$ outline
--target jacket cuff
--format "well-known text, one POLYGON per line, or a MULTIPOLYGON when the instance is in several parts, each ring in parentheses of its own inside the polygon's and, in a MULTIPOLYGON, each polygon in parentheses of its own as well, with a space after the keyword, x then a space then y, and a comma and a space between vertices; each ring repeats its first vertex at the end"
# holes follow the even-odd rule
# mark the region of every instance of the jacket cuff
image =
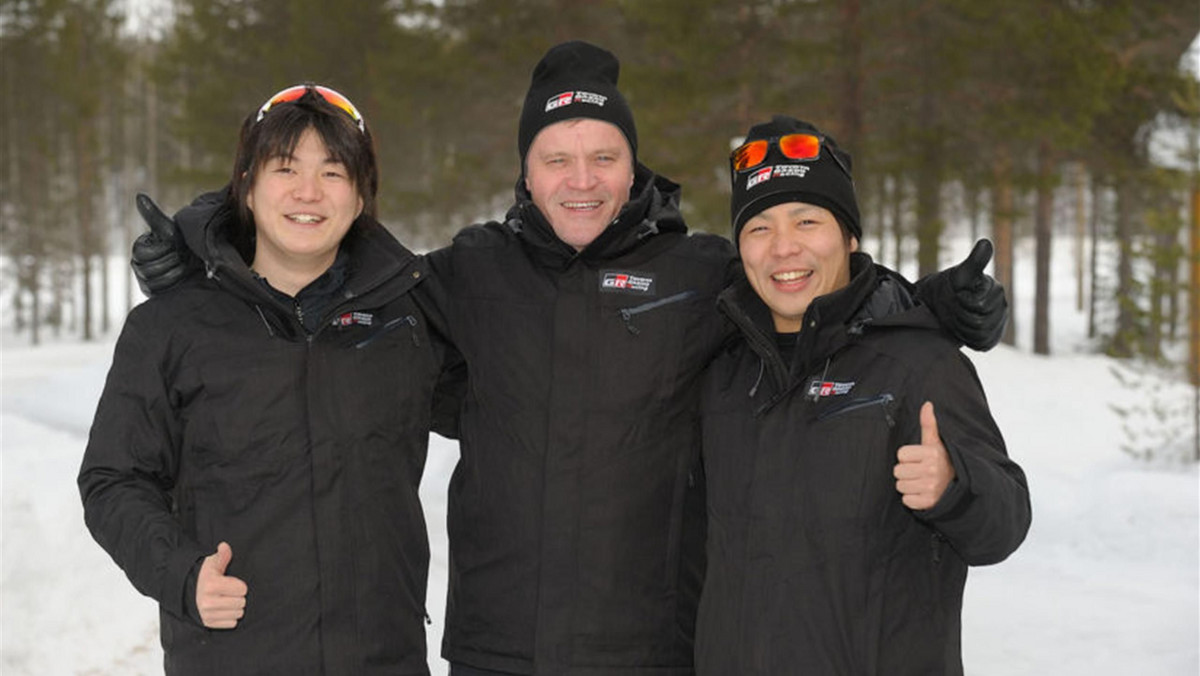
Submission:
POLYGON ((922 519, 928 521, 951 520, 967 509, 972 500, 969 477, 966 472, 965 465, 960 455, 952 447, 947 446, 947 453, 951 464, 955 471, 955 476, 934 506, 927 510, 918 511, 917 515, 922 519))
POLYGON ((196 594, 198 575, 200 569, 203 563, 203 558, 195 562, 189 571, 185 580, 183 602, 187 617, 202 626, 203 622, 197 607, 196 598, 196 594))
POLYGON ((159 607, 180 619, 190 620, 200 625, 199 614, 195 604, 196 581, 200 565, 207 554, 197 549, 186 547, 173 552, 169 560, 159 607))

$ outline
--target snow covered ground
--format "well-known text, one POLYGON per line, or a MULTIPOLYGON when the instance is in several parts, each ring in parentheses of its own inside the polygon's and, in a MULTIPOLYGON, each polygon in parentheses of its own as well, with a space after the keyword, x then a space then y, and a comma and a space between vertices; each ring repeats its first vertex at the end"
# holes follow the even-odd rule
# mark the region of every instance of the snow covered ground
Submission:
MULTIPOLYGON (((1074 310, 1068 245, 1057 246, 1052 357, 1039 357, 1008 347, 973 355, 1011 453, 1027 471, 1033 497, 1034 523, 1027 542, 1006 563, 971 571, 964 607, 963 642, 967 674, 988 676, 1135 674, 1200 674, 1200 483, 1196 466, 1167 460, 1139 461, 1121 449, 1130 440, 1112 407, 1151 402, 1187 411, 1193 393, 1187 386, 1147 373, 1119 380, 1112 360, 1084 353, 1084 318, 1074 310)), ((111 356, 111 340, 94 344, 63 343, 31 348, 5 334, 0 382, 0 476, 2 480, 1 671, 7 675, 125 675, 162 673, 155 604, 137 594, 86 531, 74 482, 91 418, 111 356)), ((434 438, 423 488, 434 557, 429 594, 431 663, 435 675, 447 672, 438 655, 446 579, 445 488, 458 453, 453 442, 434 438)), ((1161 429, 1189 425, 1191 415, 1163 423, 1133 422, 1134 438, 1148 438, 1161 429)), ((1019 288, 1018 327, 1027 335, 1031 306, 1019 288)), ((1032 280, 1031 270, 1019 263, 1017 279, 1032 280)), ((1191 442, 1186 432, 1176 451, 1188 451, 1191 442)))

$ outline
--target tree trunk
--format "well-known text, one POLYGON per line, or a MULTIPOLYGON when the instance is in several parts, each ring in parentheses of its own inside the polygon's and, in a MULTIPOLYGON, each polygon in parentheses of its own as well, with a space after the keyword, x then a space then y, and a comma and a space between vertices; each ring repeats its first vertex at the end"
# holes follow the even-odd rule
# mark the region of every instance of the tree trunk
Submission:
POLYGON ((1050 322, 1049 311, 1051 254, 1053 222, 1054 190, 1054 159, 1048 142, 1043 140, 1038 146, 1038 177, 1036 193, 1035 225, 1036 255, 1036 276, 1033 337, 1033 350, 1035 354, 1050 355, 1050 322))
POLYGON ((89 341, 93 338, 92 327, 92 294, 93 218, 91 206, 91 178, 89 141, 87 127, 88 121, 80 120, 77 124, 74 136, 75 148, 76 215, 78 228, 82 286, 82 302, 81 335, 84 341, 89 341))
MULTIPOLYGON (((1190 277, 1189 294, 1189 327, 1190 381, 1195 387, 1200 387, 1200 178, 1194 172, 1190 198, 1190 244, 1189 269, 1190 277)), ((1200 455, 1196 458, 1200 462, 1200 455)))
POLYGON ((1075 180, 1075 222, 1074 255, 1076 275, 1076 311, 1081 312, 1085 310, 1085 304, 1086 279, 1085 272, 1085 244, 1087 228, 1086 190, 1087 180, 1086 167, 1079 162, 1076 166, 1075 180))
MULTIPOLYGON (((94 234, 96 241, 95 250, 100 271, 100 335, 106 335, 110 332, 111 302, 111 295, 110 291, 111 283, 108 257, 109 231, 107 218, 103 218, 103 222, 94 229, 94 234)), ((104 98, 106 102, 102 113, 104 117, 102 121, 96 121, 97 127, 104 129, 105 133, 98 135, 101 140, 101 157, 112 157, 113 145, 110 134, 113 121, 111 98, 106 92, 104 98)), ((105 173, 111 172, 111 166, 104 166, 105 173)), ((106 207, 102 213, 110 213, 106 207)), ((107 196, 103 203, 107 206, 107 196)))
MULTIPOLYGON (((31 336, 31 344, 35 346, 39 345, 41 341, 41 323, 40 319, 42 310, 40 299, 40 287, 36 272, 30 285, 31 297, 31 316, 30 320, 31 336)), ((35 266, 35 271, 40 267, 41 266, 35 266)))
POLYGON ((917 221, 916 225, 918 245, 918 276, 924 276, 938 271, 940 238, 942 231, 939 168, 939 150, 933 142, 925 146, 923 153, 924 157, 918 170, 917 181, 917 221))
POLYGON ((1188 286, 1186 296, 1187 300, 1188 346, 1188 377, 1193 389, 1192 413, 1193 417, 1193 461, 1200 464, 1200 140, 1194 126, 1188 136, 1189 153, 1193 160, 1188 200, 1188 227, 1189 235, 1187 249, 1188 286))
POLYGON ((1160 233, 1160 249, 1168 253, 1165 260, 1164 281, 1166 339, 1172 342, 1179 338, 1181 319, 1183 312, 1179 290, 1185 289, 1184 282, 1180 277, 1181 269, 1180 263, 1184 260, 1184 251, 1179 245, 1180 230, 1186 228, 1185 221, 1178 223, 1179 229, 1173 228, 1168 232, 1160 233))
POLYGON ((1118 248, 1117 283, 1114 295, 1117 305, 1117 318, 1114 334, 1111 339, 1108 350, 1110 355, 1120 358, 1128 358, 1134 354, 1134 342, 1136 334, 1136 301, 1133 276, 1133 219, 1132 188, 1129 181, 1118 178, 1116 185, 1116 210, 1114 228, 1114 235, 1118 248))
POLYGON ((1014 208, 1010 158, 1003 151, 993 165, 994 186, 992 192, 992 218, 995 249, 995 272, 997 281, 1005 288, 1009 304, 1009 318, 1001 340, 1006 345, 1016 345, 1016 299, 1014 273, 1014 235, 1013 220, 1014 208))
MULTIPOLYGON (((117 197, 117 211, 120 222, 118 226, 121 234, 120 253, 130 252, 133 239, 136 235, 135 216, 131 207, 134 197, 134 157, 136 145, 135 125, 139 122, 145 123, 141 116, 144 109, 142 56, 138 54, 134 65, 132 82, 125 85, 131 93, 133 101, 138 102, 126 113, 119 116, 122 142, 121 154, 122 158, 121 180, 122 186, 117 197)), ((124 308, 124 314, 127 315, 133 306, 134 280, 129 268, 122 265, 124 308)), ((144 132, 148 133, 149 129, 143 125, 144 132)))
POLYGON ((893 178, 891 203, 892 209, 892 229, 894 257, 891 266, 895 271, 900 271, 903 259, 903 245, 906 227, 904 216, 905 188, 904 178, 900 175, 893 178))
POLYGON ((1100 215, 1103 210, 1102 206, 1104 198, 1103 184, 1100 177, 1093 174, 1091 183, 1092 207, 1089 221, 1091 245, 1089 264, 1090 290, 1088 304, 1087 335, 1089 339, 1094 339, 1097 334, 1097 324, 1096 317, 1098 269, 1099 263, 1098 257, 1100 237, 1100 215))
MULTIPOLYGON (((1164 263, 1164 257, 1168 252, 1163 247, 1163 233, 1156 228, 1148 238, 1153 242, 1154 252, 1150 257, 1152 267, 1150 281, 1147 287, 1147 299, 1148 313, 1145 332, 1142 338, 1140 354, 1159 360, 1162 356, 1163 328, 1167 318, 1165 296, 1168 292, 1169 272, 1164 263)), ((1155 223, 1159 228, 1163 224, 1155 223)))
POLYGON ((964 204, 967 211, 969 225, 970 239, 972 244, 980 239, 981 235, 980 212, 979 201, 980 203, 980 190, 973 185, 964 185, 964 204))
POLYGON ((873 257, 881 263, 886 260, 887 250, 887 215, 890 199, 888 187, 889 178, 881 172, 875 175, 875 198, 876 213, 874 227, 878 241, 878 247, 873 253, 873 257))
POLYGON ((862 68, 862 45, 861 0, 845 0, 841 4, 842 42, 842 71, 841 126, 843 135, 840 139, 843 147, 857 148, 863 133, 862 68))

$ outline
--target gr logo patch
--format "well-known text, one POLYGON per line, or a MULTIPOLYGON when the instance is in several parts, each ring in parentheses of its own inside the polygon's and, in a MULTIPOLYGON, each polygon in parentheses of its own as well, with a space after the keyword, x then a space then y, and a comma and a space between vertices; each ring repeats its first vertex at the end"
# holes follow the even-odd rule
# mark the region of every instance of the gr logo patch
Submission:
POLYGON ((653 293, 655 280, 653 275, 626 271, 617 271, 601 271, 600 282, 600 290, 610 292, 622 292, 646 295, 653 293))

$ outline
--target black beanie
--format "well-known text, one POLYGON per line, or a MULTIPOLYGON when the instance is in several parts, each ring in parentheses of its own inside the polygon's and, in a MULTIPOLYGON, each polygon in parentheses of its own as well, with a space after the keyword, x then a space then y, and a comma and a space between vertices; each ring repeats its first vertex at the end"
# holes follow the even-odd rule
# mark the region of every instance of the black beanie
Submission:
POLYGON ((629 143, 636 164, 637 134, 632 112, 617 87, 619 72, 619 61, 611 52, 586 42, 572 41, 553 46, 534 68, 519 122, 518 148, 523 171, 527 153, 535 137, 543 128, 561 121, 576 118, 589 118, 612 123, 620 129, 629 143))
POLYGON ((736 247, 743 225, 752 217, 771 207, 788 202, 804 202, 828 209, 853 236, 861 240, 862 234, 858 205, 850 171, 852 166, 850 155, 837 147, 836 141, 809 123, 777 114, 770 122, 756 125, 749 130, 745 142, 762 139, 769 141, 768 153, 760 165, 740 171, 731 170, 732 189, 731 208, 733 227, 733 241, 736 247), (778 147, 777 138, 794 133, 809 133, 821 137, 820 157, 810 160, 793 160, 784 156, 778 147))

